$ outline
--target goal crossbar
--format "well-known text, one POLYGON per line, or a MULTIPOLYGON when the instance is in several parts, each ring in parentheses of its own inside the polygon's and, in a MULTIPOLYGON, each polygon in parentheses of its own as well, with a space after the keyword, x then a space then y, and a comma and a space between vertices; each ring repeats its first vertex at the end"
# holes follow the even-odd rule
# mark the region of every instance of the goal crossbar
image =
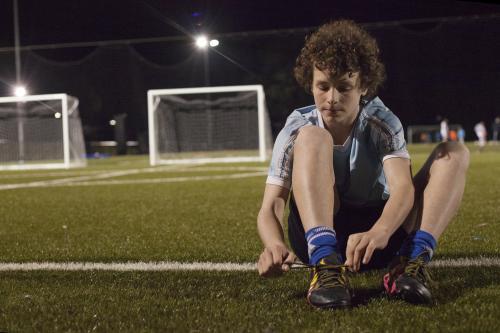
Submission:
MULTIPOLYGON (((68 104, 70 96, 64 93, 58 93, 56 94, 44 94, 36 95, 0 97, 0 104, 11 103, 39 102, 52 101, 61 101, 61 115, 63 147, 63 159, 62 163, 57 162, 45 163, 13 164, 0 165, 0 170, 21 170, 44 169, 55 169, 86 166, 86 162, 85 159, 75 161, 71 161, 70 141, 71 143, 69 118, 72 112, 77 109, 79 103, 78 99, 73 97, 72 99, 74 103, 71 108, 68 108, 68 104)), ((83 137, 81 134, 79 139, 83 142, 83 137)), ((84 150, 84 146, 80 148, 84 150)))
POLYGON ((150 154, 150 165, 167 164, 192 163, 227 162, 243 162, 266 161, 266 150, 270 148, 266 142, 265 105, 265 97, 262 85, 239 85, 237 86, 194 87, 190 88, 156 89, 148 90, 147 96, 148 102, 148 126, 150 154), (222 157, 200 158, 160 160, 158 150, 158 140, 156 131, 155 112, 160 101, 158 97, 162 95, 173 95, 200 94, 220 93, 243 92, 250 92, 253 91, 257 93, 257 104, 259 156, 253 157, 246 156, 236 157, 222 157))

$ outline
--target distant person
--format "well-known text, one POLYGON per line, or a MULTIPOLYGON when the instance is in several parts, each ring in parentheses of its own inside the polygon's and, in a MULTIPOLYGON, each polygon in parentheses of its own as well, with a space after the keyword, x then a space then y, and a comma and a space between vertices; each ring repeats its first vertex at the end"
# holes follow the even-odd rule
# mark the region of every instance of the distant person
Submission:
POLYGON ((434 134, 434 142, 441 142, 442 140, 442 139, 441 135, 439 131, 435 131, 434 134))
POLYGON ((457 141, 457 132, 454 130, 450 130, 449 133, 449 137, 450 141, 457 141))
POLYGON ((491 126, 492 134, 492 143, 494 144, 498 144, 498 138, 500 130, 500 117, 496 116, 498 117, 495 117, 494 121, 491 126))
POLYGON ((444 142, 448 141, 449 135, 449 131, 448 120, 449 119, 445 118, 441 121, 440 125, 440 129, 441 141, 444 142))
POLYGON ((486 144, 487 138, 487 131, 483 120, 475 125, 474 130, 478 139, 479 152, 480 151, 481 152, 484 148, 486 144))
POLYGON ((465 141, 465 138, 466 134, 464 129, 461 127, 460 127, 457 132, 458 141, 462 143, 466 142, 465 141))
POLYGON ((297 109, 291 113, 276 140, 257 223, 259 234, 264 246, 258 262, 259 274, 266 277, 278 275, 289 270, 297 258, 313 272, 306 300, 314 307, 321 308, 349 307, 353 304, 347 269, 354 271, 385 268, 387 273, 383 277, 384 288, 389 296, 414 303, 432 303, 427 267, 436 249, 437 242, 459 207, 464 189, 469 157, 468 148, 457 142, 446 142, 438 144, 419 172, 412 179, 410 155, 407 150, 402 124, 396 115, 390 111, 376 94, 385 76, 384 66, 380 61, 378 44, 363 28, 351 21, 342 20, 323 25, 308 38, 297 59, 294 71, 298 83, 313 96, 315 104, 297 109), (288 233, 291 249, 286 244, 282 225, 285 206, 289 199, 288 233))

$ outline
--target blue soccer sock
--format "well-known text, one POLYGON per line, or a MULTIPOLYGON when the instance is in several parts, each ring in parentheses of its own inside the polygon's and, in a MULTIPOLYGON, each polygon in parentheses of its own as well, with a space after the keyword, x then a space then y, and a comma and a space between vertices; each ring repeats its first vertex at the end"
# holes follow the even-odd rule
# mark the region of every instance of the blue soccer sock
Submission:
POLYGON ((322 259, 326 257, 335 252, 337 243, 336 236, 334 229, 330 227, 321 226, 315 227, 306 232, 305 236, 308 244, 309 264, 315 265, 322 259))
POLYGON ((398 255, 409 257, 410 259, 414 259, 419 256, 422 252, 426 251, 429 253, 423 257, 426 262, 428 262, 431 260, 435 249, 437 245, 437 241, 435 239, 431 234, 427 232, 422 230, 418 230, 408 236, 408 238, 404 242, 401 248, 398 253, 398 255))

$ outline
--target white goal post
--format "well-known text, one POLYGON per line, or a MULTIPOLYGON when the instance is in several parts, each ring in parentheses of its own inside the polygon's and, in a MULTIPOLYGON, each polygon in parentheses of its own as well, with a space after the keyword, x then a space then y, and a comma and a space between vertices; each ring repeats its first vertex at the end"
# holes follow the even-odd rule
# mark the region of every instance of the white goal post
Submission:
POLYGON ((265 161, 268 157, 272 148, 272 137, 269 117, 266 110, 264 90, 262 85, 243 85, 239 86, 226 86, 148 90, 148 120, 150 165, 190 163, 228 162, 242 162, 265 161))
POLYGON ((86 166, 85 147, 81 122, 78 109, 78 99, 66 94, 46 94, 44 95, 32 95, 21 97, 0 97, 0 170, 19 170, 68 168, 86 166))

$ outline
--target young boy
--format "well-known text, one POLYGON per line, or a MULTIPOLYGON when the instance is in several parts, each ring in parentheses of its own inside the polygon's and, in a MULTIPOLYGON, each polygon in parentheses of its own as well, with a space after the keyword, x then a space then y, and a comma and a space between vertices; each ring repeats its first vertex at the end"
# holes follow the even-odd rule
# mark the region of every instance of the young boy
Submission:
POLYGON ((457 211, 464 189, 469 152, 461 143, 443 142, 436 147, 420 171, 412 178, 410 161, 400 121, 375 94, 385 76, 384 65, 380 62, 378 44, 367 32, 353 22, 342 20, 323 25, 308 38, 297 60, 294 72, 297 80, 314 98, 314 105, 298 109, 291 113, 276 140, 261 209, 258 216, 258 231, 265 247, 258 261, 259 274, 266 277, 278 275, 289 270, 297 257, 312 268, 312 278, 306 300, 313 306, 320 308, 347 307, 351 305, 351 295, 346 268, 355 271, 370 269, 389 268, 383 280, 387 294, 415 303, 428 303, 432 301, 426 267, 435 250, 437 241, 457 211), (285 243, 282 223, 284 208, 289 197, 288 236, 293 253, 285 243))

